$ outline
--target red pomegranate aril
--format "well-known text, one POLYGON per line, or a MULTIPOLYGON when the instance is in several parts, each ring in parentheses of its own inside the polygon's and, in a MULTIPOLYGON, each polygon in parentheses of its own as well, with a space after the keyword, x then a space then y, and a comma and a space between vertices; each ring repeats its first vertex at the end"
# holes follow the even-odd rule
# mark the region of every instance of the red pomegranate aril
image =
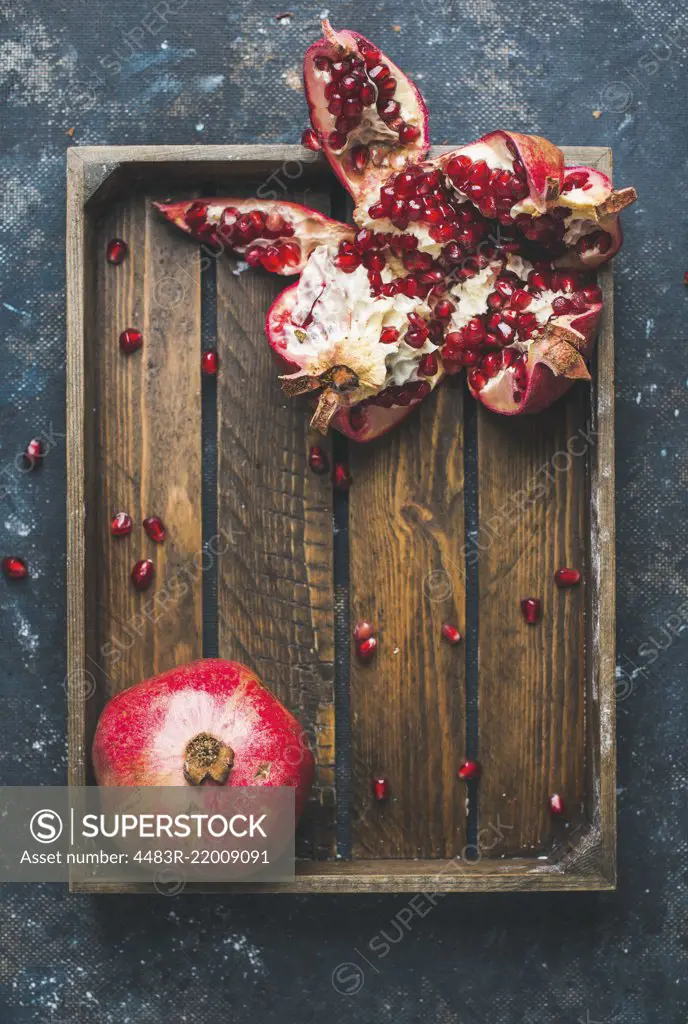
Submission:
POLYGON ((372 779, 371 786, 372 794, 375 800, 379 802, 384 802, 388 800, 390 795, 390 785, 388 779, 384 777, 376 777, 372 779))
POLYGON ((352 164, 355 169, 361 172, 365 169, 368 163, 370 154, 368 147, 364 145, 353 147, 350 154, 352 164))
POLYGON ((185 220, 188 227, 193 231, 198 231, 207 224, 207 204, 203 202, 194 201, 187 210, 185 216, 185 220))
POLYGON ((337 94, 330 99, 328 103, 328 111, 338 119, 343 113, 344 109, 344 101, 343 97, 337 94))
POLYGON ((511 300, 516 290, 513 282, 506 278, 498 278, 494 286, 495 292, 506 300, 511 300))
POLYGON ((346 144, 346 135, 339 131, 332 131, 328 137, 328 142, 330 147, 335 150, 342 150, 346 144))
POLYGON ((561 191, 566 192, 576 189, 581 189, 588 182, 589 176, 587 171, 576 171, 565 176, 561 191))
POLYGON ((45 455, 45 451, 43 443, 40 437, 35 437, 30 440, 23 455, 24 466, 29 470, 33 470, 40 466, 45 455))
POLYGON ((370 83, 364 83, 361 87, 359 94, 360 101, 365 106, 369 106, 376 100, 376 94, 374 86, 370 83))
POLYGON ((498 315, 502 318, 500 319, 513 328, 517 328, 518 320, 520 315, 517 309, 511 308, 503 308, 498 315))
POLYGON ((328 472, 329 466, 329 461, 325 452, 319 447, 314 445, 309 449, 308 464, 312 472, 318 475, 322 475, 328 472))
POLYGON ((551 815, 555 817, 561 816, 565 814, 565 806, 564 801, 560 794, 554 793, 548 798, 548 808, 551 815))
POLYGON ((468 374, 468 380, 473 389, 479 391, 487 385, 487 379, 480 371, 473 367, 468 374))
POLYGON ((382 329, 379 339, 382 344, 392 344, 397 342, 399 337, 399 331, 393 327, 387 327, 382 329))
POLYGON ((329 58, 323 55, 324 56, 317 56, 314 61, 314 64, 317 70, 322 71, 331 71, 331 62, 329 58))
POLYGON ((472 344, 476 344, 482 341, 486 335, 486 328, 484 322, 477 317, 472 317, 464 327, 462 332, 465 339, 472 344))
POLYGON ((276 272, 282 269, 284 265, 284 260, 279 248, 275 246, 265 246, 261 252, 261 264, 267 271, 276 272))
POLYGON ((570 300, 567 297, 559 296, 552 301, 552 310, 555 315, 565 315, 573 312, 570 300))
POLYGON ((434 377, 438 371, 438 361, 434 352, 430 353, 426 353, 421 359, 418 366, 418 374, 425 377, 434 377))
POLYGON ((587 311, 588 304, 585 296, 581 290, 573 293, 570 299, 570 308, 572 312, 583 313, 587 311))
POLYGON ((373 636, 372 636, 358 643, 356 647, 356 652, 358 659, 364 662, 370 661, 373 657, 377 648, 377 639, 373 636))
POLYGON ((405 333, 404 340, 406 344, 415 349, 422 349, 427 339, 427 334, 424 333, 414 328, 411 328, 405 333))
POLYGON ((106 250, 106 261, 112 265, 120 265, 126 257, 128 252, 128 246, 126 242, 119 238, 113 238, 108 243, 106 250))
POLYGON ((461 155, 451 159, 447 165, 446 171, 455 183, 465 182, 472 168, 473 163, 469 157, 465 155, 461 155))
POLYGON ((603 298, 601 288, 595 284, 593 285, 587 286, 581 289, 582 293, 585 297, 588 304, 596 304, 601 303, 603 298))
POLYGON ((14 581, 24 579, 28 576, 28 568, 26 562, 21 558, 17 556, 5 556, 2 561, 2 571, 6 578, 14 581))
POLYGON ((532 302, 533 297, 531 293, 523 289, 518 289, 512 294, 510 305, 517 310, 525 310, 532 302))
POLYGON ((314 129, 309 127, 304 130, 302 134, 301 141, 302 145, 315 152, 320 151, 322 148, 317 134, 314 129))
POLYGON ((436 304, 433 312, 435 317, 442 320, 450 318, 455 309, 454 304, 448 300, 444 299, 436 304))
POLYGON ((541 603, 540 598, 526 598, 521 601, 521 608, 523 616, 528 623, 533 625, 539 622, 541 615, 541 603))
POLYGON ((353 637, 357 644, 358 643, 365 641, 374 635, 374 626, 367 620, 361 620, 355 625, 353 632, 353 637))
POLYGON ((368 76, 376 85, 381 82, 390 75, 390 71, 387 65, 381 63, 377 63, 368 68, 368 76))
POLYGON ((382 82, 378 84, 378 95, 381 100, 386 100, 394 96, 397 86, 397 78, 390 76, 382 82))
POLYGON ((416 126, 409 124, 403 124, 398 131, 400 142, 407 144, 413 142, 419 138, 421 134, 421 130, 416 126))
POLYGON ((334 486, 341 491, 348 491, 352 484, 353 480, 346 465, 342 463, 336 463, 334 467, 333 480, 334 486))
POLYGON ((120 333, 119 342, 121 350, 126 356, 132 354, 142 347, 143 337, 141 332, 134 328, 128 328, 120 333))
POLYGON ((203 352, 202 354, 201 369, 204 376, 216 376, 219 369, 219 356, 216 350, 211 349, 203 352))
POLYGON ((502 361, 501 354, 490 352, 483 359, 480 365, 480 368, 483 374, 489 378, 495 377, 502 367, 502 361))
POLYGON ((554 579, 557 586, 561 588, 567 588, 575 586, 580 583, 581 575, 579 571, 572 568, 564 567, 557 570, 554 575, 554 579))
POLYGON ((262 258, 262 246, 254 246, 247 249, 244 255, 244 257, 249 266, 257 267, 262 265, 261 256, 262 258))
POLYGON ((551 275, 547 272, 536 270, 534 270, 529 273, 527 281, 528 286, 534 291, 545 291, 551 289, 551 275))
POLYGON ((299 244, 295 242, 284 242, 278 247, 283 261, 283 266, 298 266, 301 261, 301 248, 299 244))
POLYGON ((335 258, 334 261, 338 268, 346 272, 352 272, 357 269, 361 262, 361 256, 357 253, 344 252, 340 251, 335 258))
POLYGON ((475 366, 480 362, 481 356, 480 352, 477 349, 467 348, 461 352, 461 361, 464 366, 475 366))
POLYGON ((555 272, 552 276, 552 289, 555 291, 562 291, 569 294, 577 290, 578 284, 578 280, 574 275, 561 272, 555 272))
POLYGON ((131 581, 136 590, 141 591, 147 590, 153 582, 155 574, 155 570, 154 563, 149 559, 137 561, 131 572, 131 581))
POLYGON ((458 770, 457 775, 460 780, 465 781, 469 781, 476 780, 481 776, 482 770, 480 763, 476 760, 465 760, 458 770))
POLYGON ((130 515, 125 512, 118 512, 113 518, 111 522, 111 535, 118 537, 125 536, 131 533, 133 526, 133 521, 130 515))
POLYGON ((462 638, 460 632, 453 624, 446 623, 441 626, 441 633, 443 637, 449 644, 454 645, 458 644, 462 638))
POLYGON ((399 102, 391 99, 387 99, 382 103, 378 103, 378 112, 383 121, 390 121, 399 115, 400 110, 400 106, 399 102))
POLYGON ((489 308, 494 309, 501 309, 507 300, 495 290, 488 295, 486 301, 489 308))
POLYGON ((156 543, 163 543, 166 537, 166 529, 161 519, 156 516, 151 516, 143 519, 143 527, 148 536, 156 543))

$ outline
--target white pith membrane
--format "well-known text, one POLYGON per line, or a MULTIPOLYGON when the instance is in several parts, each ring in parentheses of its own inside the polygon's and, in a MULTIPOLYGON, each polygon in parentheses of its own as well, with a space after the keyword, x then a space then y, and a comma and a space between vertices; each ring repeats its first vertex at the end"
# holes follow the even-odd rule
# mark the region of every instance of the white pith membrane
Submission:
MULTIPOLYGON (((348 407, 374 397, 387 388, 423 381, 432 388, 442 378, 441 361, 438 357, 438 371, 433 377, 419 376, 418 369, 422 356, 437 351, 437 346, 427 338, 422 348, 413 348, 404 342, 405 333, 411 326, 407 314, 413 312, 428 320, 431 310, 423 300, 398 294, 394 296, 372 296, 367 270, 362 265, 350 274, 338 269, 333 261, 338 251, 334 247, 320 246, 312 254, 297 286, 289 318, 281 323, 282 339, 286 345, 279 350, 285 358, 301 367, 300 371, 282 376, 287 393, 298 393, 321 387, 331 394, 326 382, 317 380, 334 367, 345 367, 356 375, 357 384, 334 396, 330 419, 338 407, 348 407), (380 342, 381 330, 393 326, 399 333, 398 341, 388 344, 380 342)), ((382 272, 383 281, 390 281, 397 275, 389 264, 382 272)))

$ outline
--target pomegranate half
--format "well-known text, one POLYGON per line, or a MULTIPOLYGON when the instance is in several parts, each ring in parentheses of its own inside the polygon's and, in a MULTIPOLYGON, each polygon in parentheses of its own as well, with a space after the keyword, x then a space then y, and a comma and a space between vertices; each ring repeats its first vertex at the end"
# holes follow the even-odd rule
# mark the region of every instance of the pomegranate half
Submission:
POLYGON ((302 729, 292 714, 266 689, 252 671, 240 663, 207 658, 181 666, 122 691, 107 704, 100 717, 93 742, 92 754, 97 784, 104 786, 175 786, 211 784, 226 786, 294 786, 297 820, 303 810, 313 778, 314 762, 302 729))
POLYGON ((405 418, 446 376, 466 369, 469 391, 487 408, 508 415, 539 412, 561 396, 575 380, 586 380, 603 301, 593 271, 616 254, 622 239, 618 213, 637 198, 634 188, 614 190, 607 176, 590 167, 565 167, 562 150, 544 138, 501 130, 428 161, 427 109, 417 88, 372 42, 349 30, 337 32, 324 20, 322 38, 307 49, 303 77, 313 126, 306 138, 309 149, 321 147, 333 170, 355 199, 355 229, 292 203, 262 200, 211 199, 157 206, 165 216, 199 239, 222 241, 250 263, 280 274, 301 273, 300 280, 278 296, 267 317, 267 337, 283 373, 282 386, 287 395, 317 394, 312 425, 325 432, 330 425, 358 441, 376 438, 405 418))

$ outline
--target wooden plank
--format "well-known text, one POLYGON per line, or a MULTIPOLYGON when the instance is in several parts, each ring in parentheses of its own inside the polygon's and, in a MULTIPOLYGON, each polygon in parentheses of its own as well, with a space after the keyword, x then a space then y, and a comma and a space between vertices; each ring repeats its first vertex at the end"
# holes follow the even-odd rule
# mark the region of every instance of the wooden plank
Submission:
MULTIPOLYGON (((334 612, 332 490, 329 475, 317 476, 307 470, 308 447, 316 442, 329 452, 329 443, 309 432, 306 404, 282 396, 264 330, 265 313, 274 297, 290 282, 256 272, 233 275, 230 262, 222 258, 217 265, 218 346, 222 365, 218 381, 218 523, 223 552, 218 562, 219 656, 246 662, 297 717, 309 735, 317 766, 313 791, 297 834, 297 855, 318 859, 335 855, 334 650, 334 612)), ((326 196, 308 195, 309 204, 328 205, 326 196)))
POLYGON ((400 427, 372 445, 350 445, 350 465, 354 481, 349 498, 350 556, 350 623, 370 619, 378 630, 379 647, 373 662, 363 665, 352 656, 350 673, 353 761, 353 851, 355 857, 444 857, 456 855, 465 844, 465 789, 455 776, 465 751, 465 662, 463 645, 453 647, 441 638, 441 623, 451 621, 464 630, 462 391, 443 387, 400 427), (389 778, 392 797, 387 804, 376 803, 371 797, 371 779, 376 774, 389 778))
POLYGON ((201 556, 200 283, 199 252, 174 236, 151 208, 150 198, 141 196, 116 205, 100 224, 94 257, 98 262, 97 301, 97 401, 99 430, 96 474, 99 481, 98 502, 99 646, 109 696, 133 683, 202 655, 201 556), (152 558, 156 568, 155 587, 142 595, 130 583, 131 566, 140 558, 152 558), (121 330, 135 326, 143 331, 143 348, 127 358, 117 343, 121 330), (130 248, 122 265, 111 267, 104 258, 107 241, 113 236, 125 238, 130 248), (165 543, 157 546, 144 532, 141 521, 148 515, 160 515, 168 530, 165 543), (112 538, 109 526, 112 515, 121 510, 131 514, 135 528, 127 538, 112 538))

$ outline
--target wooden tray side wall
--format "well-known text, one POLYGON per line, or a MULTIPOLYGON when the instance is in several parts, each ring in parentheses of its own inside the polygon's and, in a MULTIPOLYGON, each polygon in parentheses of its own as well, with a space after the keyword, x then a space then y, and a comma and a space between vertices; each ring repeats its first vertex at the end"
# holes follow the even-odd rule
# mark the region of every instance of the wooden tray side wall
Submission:
MULTIPOLYGON (((605 889, 615 884, 613 347, 611 269, 600 274, 606 300, 592 399, 592 445, 555 483, 557 497, 506 533, 505 550, 513 549, 514 569, 503 578, 502 555, 490 549, 479 563, 479 743, 492 765, 480 787, 479 825, 486 828, 500 809, 508 825, 510 805, 526 807, 515 832, 474 861, 456 859, 467 838, 459 791, 446 783, 464 752, 466 698, 464 654, 431 640, 442 619, 465 620, 464 591, 456 587, 448 605, 421 600, 428 576, 460 564, 464 554, 461 391, 444 389, 401 429, 379 445, 348 447, 355 485, 350 494, 350 587, 352 620, 372 604, 388 639, 399 631, 400 644, 385 643, 375 674, 351 663, 353 861, 329 860, 335 846, 331 492, 301 471, 309 440, 298 405, 281 401, 262 336, 262 316, 279 283, 257 275, 235 276, 218 264, 218 341, 228 373, 219 380, 219 527, 249 530, 249 550, 233 545, 222 555, 219 576, 220 654, 248 661, 306 723, 317 751, 318 783, 308 817, 295 883, 260 890, 302 892, 605 889), (508 607, 532 578, 549 578, 560 559, 576 562, 587 531, 592 537, 586 564, 586 610, 579 594, 566 604, 551 592, 552 621, 537 640, 526 632, 507 661, 514 679, 527 672, 529 686, 504 692, 503 667, 492 638, 514 642, 504 624, 508 607), (542 793, 562 788, 580 825, 574 842, 559 842, 556 856, 540 862, 529 855, 558 836, 543 815, 542 793), (398 798, 386 811, 386 822, 370 815, 369 774, 391 764, 402 774, 398 798), (543 530, 552 543, 543 563, 520 556, 530 527, 543 530), (402 577, 383 571, 371 589, 368 555, 384 566, 405 565, 402 577), (391 614, 403 597, 409 620, 397 631, 391 614), (565 656, 556 642, 558 629, 575 638, 565 656), (258 506, 238 515, 241 495, 258 498, 258 506), (265 418, 238 436, 236 425, 258 414, 265 418), (513 774, 514 750, 525 769, 521 783, 513 774), (263 596, 240 601, 250 581, 263 596), (268 577, 278 582, 268 593, 259 582, 268 577), (265 627, 257 646, 256 620, 265 627)), ((183 366, 170 367, 170 382, 185 376, 190 420, 180 423, 175 450, 160 479, 178 479, 188 438, 199 436, 198 452, 183 469, 184 523, 174 523, 182 549, 169 555, 183 561, 200 553, 200 412, 198 365, 200 331, 195 248, 140 211, 145 231, 143 283, 120 288, 114 301, 118 320, 149 299, 158 255, 172 280, 183 252, 184 289, 192 288, 191 314, 168 310, 155 347, 156 326, 150 319, 154 378, 152 395, 142 372, 130 424, 109 448, 117 406, 132 398, 114 360, 111 370, 93 359, 108 326, 97 323, 93 273, 93 254, 136 199, 126 197, 133 181, 138 195, 158 189, 162 167, 177 182, 263 180, 301 162, 310 204, 327 209, 331 177, 320 159, 298 147, 140 147, 71 150, 68 161, 68 398, 69 780, 76 786, 88 780, 88 749, 101 694, 200 652, 200 590, 191 590, 187 633, 177 618, 167 626, 180 637, 165 645, 154 627, 121 679, 101 679, 104 627, 111 619, 125 584, 120 564, 111 564, 105 589, 96 572, 110 559, 109 544, 96 551, 115 492, 95 486, 94 469, 109 466, 115 449, 124 448, 125 498, 164 505, 170 495, 155 492, 150 460, 160 449, 153 425, 157 386, 165 380, 166 336, 181 330, 191 339, 183 366), (141 410, 144 419, 142 455, 128 438, 141 410)), ((548 415, 554 426, 550 441, 532 447, 527 424, 513 431, 479 409, 477 442, 482 474, 478 513, 487 517, 500 493, 518 488, 535 461, 550 458, 591 415, 584 389, 576 389, 548 415), (490 452, 509 452, 505 477, 490 476, 490 452)), ((565 149, 567 163, 588 163, 610 172, 609 150, 565 149)))

